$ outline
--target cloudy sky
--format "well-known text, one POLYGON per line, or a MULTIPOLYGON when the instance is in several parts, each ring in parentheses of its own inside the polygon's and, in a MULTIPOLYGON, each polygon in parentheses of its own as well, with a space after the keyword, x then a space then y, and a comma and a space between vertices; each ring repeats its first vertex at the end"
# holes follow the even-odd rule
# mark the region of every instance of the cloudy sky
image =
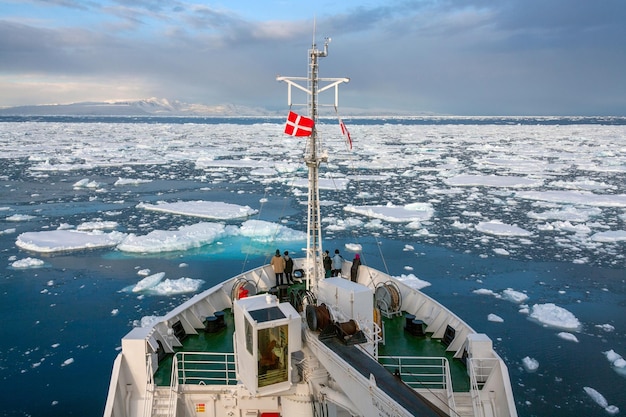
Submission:
POLYGON ((425 112, 462 115, 626 115, 626 0, 243 0, 239 1, 165 0, 0 0, 0 107, 24 105, 149 98, 154 97, 209 105, 228 104, 275 109, 286 108, 286 85, 276 82, 276 75, 297 76, 307 74, 307 51, 313 39, 314 18, 319 46, 326 35, 332 38, 329 56, 320 62, 321 77, 350 77, 350 83, 342 87, 340 106, 420 113, 425 112))

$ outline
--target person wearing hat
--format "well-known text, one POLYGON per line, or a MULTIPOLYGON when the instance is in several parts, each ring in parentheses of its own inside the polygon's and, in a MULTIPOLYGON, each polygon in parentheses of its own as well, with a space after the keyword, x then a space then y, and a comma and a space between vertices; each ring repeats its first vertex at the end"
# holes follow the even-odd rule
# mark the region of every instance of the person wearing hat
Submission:
POLYGON ((283 278, 285 267, 285 259, 282 257, 279 249, 277 249, 275 254, 272 258, 270 262, 275 274, 276 282, 276 286, 283 285, 283 278))
POLYGON ((328 250, 325 250, 324 254, 323 255, 323 263, 325 271, 325 278, 327 278, 331 277, 332 269, 332 259, 328 250))
POLYGON ((285 275, 285 279, 287 284, 290 285, 294 283, 293 278, 293 270, 294 264, 293 260, 289 255, 288 251, 285 251, 284 253, 285 267, 284 271, 285 275))
POLYGON ((359 266, 361 265, 360 255, 357 253, 354 258, 352 262, 351 271, 351 281, 356 282, 357 283, 359 266))

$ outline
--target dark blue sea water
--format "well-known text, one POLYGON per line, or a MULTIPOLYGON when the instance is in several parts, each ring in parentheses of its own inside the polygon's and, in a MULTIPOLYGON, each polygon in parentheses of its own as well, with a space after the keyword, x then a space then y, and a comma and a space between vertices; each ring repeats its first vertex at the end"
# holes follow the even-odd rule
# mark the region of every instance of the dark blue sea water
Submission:
MULTIPOLYGON (((112 364, 120 345, 120 340, 142 316, 162 314, 193 294, 169 296, 139 296, 122 290, 139 281, 138 270, 146 268, 172 278, 187 277, 204 280, 203 290, 232 275, 265 262, 277 245, 253 243, 240 237, 190 251, 151 255, 130 255, 112 249, 50 255, 26 253, 14 245, 20 232, 54 230, 62 224, 76 225, 93 220, 114 220, 121 232, 141 234, 196 223, 199 219, 140 210, 135 206, 141 202, 192 200, 222 201, 259 208, 261 199, 266 199, 258 218, 304 231, 306 227, 303 197, 285 182, 255 180, 250 168, 204 169, 195 164, 195 151, 160 163, 154 160, 91 164, 85 136, 100 144, 123 123, 136 139, 156 130, 178 140, 178 127, 185 125, 187 134, 199 120, 175 119, 146 120, 65 118, 41 119, 1 118, 0 137, 14 139, 11 145, 1 141, 0 176, 0 309, 2 316, 0 351, 0 416, 99 416, 103 412, 112 364), (46 156, 72 162, 74 169, 33 170, 42 163, 41 155, 20 155, 17 144, 31 128, 46 156), (46 262, 41 268, 15 269, 12 262, 32 256, 46 262), (119 178, 150 178, 152 181, 133 186, 116 187, 112 184, 119 178), (77 188, 72 185, 85 177, 100 184, 97 188, 77 188), (12 221, 6 219, 14 213, 34 216, 28 220, 12 221)), ((370 238, 350 228, 326 233, 324 244, 330 250, 352 243, 362 244, 365 263, 397 275, 411 273, 433 284, 423 291, 443 302, 478 331, 488 334, 508 366, 520 416, 606 416, 606 412, 585 393, 582 387, 593 387, 623 414, 626 410, 626 377, 611 367, 603 352, 612 350, 626 357, 626 271, 624 243, 601 245, 581 244, 567 232, 531 237, 529 242, 509 237, 485 237, 472 230, 449 227, 465 211, 479 211, 491 218, 503 218, 505 212, 520 223, 529 221, 525 213, 539 210, 535 203, 509 198, 513 191, 473 189, 470 193, 441 193, 445 188, 431 171, 419 177, 407 176, 359 184, 359 191, 405 200, 432 201, 437 215, 423 226, 430 234, 419 234, 388 222, 370 238), (528 304, 554 303, 573 313, 583 324, 574 343, 555 336, 560 330, 532 322, 513 302, 472 292, 483 287, 498 292, 510 287, 529 296, 528 304), (525 370, 521 360, 527 356, 540 362, 535 373, 525 370), (492 249, 507 247, 510 256, 497 256, 492 249), (489 313, 502 317, 503 323, 486 320, 489 313), (611 324, 612 332, 597 326, 611 324)), ((476 128, 482 126, 505 136, 502 126, 530 125, 539 134, 556 125, 623 126, 625 119, 502 119, 485 123, 483 119, 449 120, 445 123, 476 128)), ((591 178, 611 185, 610 194, 626 194, 625 170, 577 171, 575 167, 566 170, 569 180, 591 178)), ((237 120, 200 122, 216 125, 215 135, 236 137, 236 125, 281 131, 276 120, 237 120)), ((353 131, 374 132, 385 124, 407 126, 419 122, 437 136, 443 121, 385 120, 352 120, 353 131)), ((625 231, 624 208, 614 207, 587 221, 625 231)), ((353 185, 346 190, 322 190, 322 201, 351 200, 357 191, 353 185)), ((456 170, 468 169, 458 150, 440 159, 456 170)), ((325 217, 348 218, 339 203, 324 207, 325 217)), ((552 163, 562 158, 560 151, 547 146, 552 163)), ((304 243, 283 247, 298 256, 304 243)), ((625 161, 623 148, 614 150, 619 161, 625 161)), ((272 155, 271 150, 256 150, 255 155, 272 155)), ((377 174, 381 172, 372 168, 358 174, 377 174)), ((333 167, 339 171, 348 169, 342 165, 333 167)), ((225 155, 235 155, 231 147, 225 155)), ((278 174, 287 179, 292 173, 278 174)))

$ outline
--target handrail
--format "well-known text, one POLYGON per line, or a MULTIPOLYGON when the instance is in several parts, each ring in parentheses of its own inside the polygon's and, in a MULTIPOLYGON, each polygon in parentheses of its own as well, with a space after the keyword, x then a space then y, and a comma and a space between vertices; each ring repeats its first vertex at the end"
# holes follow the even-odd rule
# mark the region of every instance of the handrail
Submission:
POLYGON ((174 416, 176 412, 176 406, 178 390, 179 385, 178 380, 179 379, 174 376, 178 374, 178 364, 174 357, 172 361, 172 372, 170 382, 170 388, 168 404, 168 416, 174 416))
POLYGON ((172 371, 172 386, 180 384, 230 385, 236 385, 237 381, 235 371, 235 357, 234 353, 203 352, 179 352, 174 355, 172 371))
POLYGON ((391 372, 400 376, 405 383, 415 389, 421 388, 438 389, 446 389, 451 386, 449 375, 449 366, 447 358, 443 357, 427 357, 405 356, 380 356, 379 361, 383 366, 391 372))
POLYGON ((379 361, 386 369, 398 376, 408 385, 414 389, 424 389, 431 390, 438 389, 445 390, 447 399, 447 406, 452 410, 456 410, 456 406, 454 398, 449 362, 447 358, 443 357, 426 357, 404 356, 380 356, 379 361))
POLYGON ((147 353, 146 356, 146 366, 147 370, 146 372, 147 378, 146 385, 146 389, 143 413, 144 417, 151 417, 152 413, 155 386, 153 378, 153 372, 152 359, 151 354, 147 353))
POLYGON ((480 417, 484 417, 485 414, 483 408, 481 396, 480 392, 487 381, 494 371, 500 364, 500 360, 496 358, 472 358, 468 360, 468 365, 471 386, 470 391, 475 416, 480 417))

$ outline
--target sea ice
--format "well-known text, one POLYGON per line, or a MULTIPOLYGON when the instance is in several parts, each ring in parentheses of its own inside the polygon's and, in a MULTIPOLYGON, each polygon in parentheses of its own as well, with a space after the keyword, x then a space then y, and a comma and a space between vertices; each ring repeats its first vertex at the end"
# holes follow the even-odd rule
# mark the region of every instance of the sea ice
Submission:
POLYGON ((40 259, 28 257, 23 259, 19 260, 16 261, 11 264, 12 267, 17 269, 36 268, 41 267, 44 265, 44 261, 40 259))
POLYGON ((613 325, 609 324, 603 324, 599 325, 594 326, 598 328, 599 328, 606 332, 612 332, 616 329, 615 328, 613 325))
POLYGON ((612 349, 603 353, 606 355, 608 361, 616 368, 618 368, 626 370, 626 361, 622 356, 618 354, 613 350, 612 349))
POLYGON ((522 359, 522 363, 524 367, 527 372, 533 372, 537 370, 539 366, 539 362, 535 359, 527 356, 522 359))
POLYGON ((203 201, 182 201, 170 203, 160 202, 156 205, 144 203, 139 203, 136 207, 148 210, 189 216, 198 217, 216 220, 228 220, 242 218, 258 213, 258 210, 253 209, 248 206, 242 206, 225 202, 203 201))
POLYGON ((345 211, 379 219, 394 223, 398 223, 429 220, 432 216, 434 212, 432 206, 428 203, 413 203, 402 206, 398 206, 388 203, 387 205, 359 206, 355 206, 349 205, 344 207, 345 211))
POLYGON ((152 180, 144 179, 140 179, 122 178, 118 178, 118 179, 114 184, 115 186, 134 185, 138 185, 140 184, 152 182, 152 180))
POLYGON ((76 230, 82 231, 103 230, 112 230, 118 228, 118 223, 114 221, 94 221, 90 222, 84 222, 77 226, 76 230))
POLYGON ((448 178, 443 181, 450 186, 474 186, 495 187, 518 188, 538 187, 543 185, 543 180, 524 177, 487 175, 476 175, 464 174, 448 178))
POLYGON ((353 243, 346 243, 345 246, 346 250, 352 252, 358 252, 362 251, 362 246, 361 244, 353 243))
POLYGON ((576 204, 585 206, 606 207, 626 207, 626 195, 620 194, 603 195, 580 191, 558 190, 553 190, 549 191, 524 191, 516 192, 515 196, 519 198, 533 200, 571 204, 576 204))
POLYGON ((536 304, 532 306, 530 318, 535 320, 547 326, 558 328, 576 330, 580 328, 581 324, 577 318, 569 311, 552 303, 547 303, 545 304, 536 304))
POLYGON ((22 249, 34 252, 45 253, 63 252, 90 249, 108 248, 118 245, 126 236, 126 234, 115 231, 107 233, 100 231, 86 232, 71 230, 50 230, 52 231, 26 232, 18 235, 15 245, 22 249))
POLYGON ((414 274, 410 274, 406 275, 402 274, 399 276, 395 276, 394 278, 412 288, 419 290, 426 287, 431 285, 431 283, 417 278, 414 274))
POLYGON ((74 362, 74 358, 69 358, 67 359, 63 362, 61 366, 63 367, 71 364, 74 362))
POLYGON ((260 242, 278 242, 301 241, 306 241, 306 234, 303 232, 294 230, 288 227, 267 221, 259 220, 246 220, 240 227, 238 231, 230 231, 230 233, 237 234, 247 237, 260 242))
POLYGON ((15 214, 5 218, 6 221, 17 222, 24 221, 28 221, 36 218, 36 216, 21 214, 15 214))
POLYGON ((522 303, 528 300, 529 297, 525 293, 517 291, 511 288, 508 288, 502 291, 502 297, 506 300, 511 301, 518 304, 522 303))
POLYGON ((522 237, 531 236, 532 233, 519 227, 515 225, 511 225, 495 220, 484 222, 479 222, 475 227, 475 229, 481 232, 492 235, 499 236, 508 236, 512 237, 515 236, 522 237))
POLYGON ((97 188, 101 185, 95 181, 91 181, 90 179, 86 178, 80 180, 73 184, 73 187, 77 189, 82 188, 88 188, 93 189, 97 188))
POLYGON ((592 400, 610 414, 613 415, 619 413, 619 408, 613 405, 609 405, 607 400, 603 395, 593 388, 585 386, 583 388, 586 393, 590 396, 592 400))
POLYGON ((560 332, 556 335, 562 339, 578 343, 579 341, 577 337, 573 334, 568 332, 560 332))
POLYGON ((594 234, 589 238, 593 241, 606 243, 611 242, 621 242, 626 241, 626 230, 619 230, 617 231, 609 231, 599 232, 594 234))
POLYGON ((155 286, 164 278, 165 274, 164 272, 160 272, 146 277, 141 280, 133 287, 132 292, 140 292, 155 286))
POLYGON ((153 287, 150 288, 146 291, 158 295, 171 295, 195 292, 200 288, 205 281, 200 279, 195 279, 185 277, 174 280, 166 279, 153 287))
POLYGON ((225 234, 225 226, 220 223, 213 223, 203 222, 187 226, 182 226, 177 230, 170 231, 160 230, 156 230, 142 236, 138 236, 134 234, 130 234, 116 247, 121 251, 137 253, 155 253, 171 251, 180 251, 203 246, 214 242, 225 234))
POLYGON ((497 315, 492 313, 490 313, 487 318, 489 322, 496 322, 500 323, 504 322, 504 319, 497 315))

